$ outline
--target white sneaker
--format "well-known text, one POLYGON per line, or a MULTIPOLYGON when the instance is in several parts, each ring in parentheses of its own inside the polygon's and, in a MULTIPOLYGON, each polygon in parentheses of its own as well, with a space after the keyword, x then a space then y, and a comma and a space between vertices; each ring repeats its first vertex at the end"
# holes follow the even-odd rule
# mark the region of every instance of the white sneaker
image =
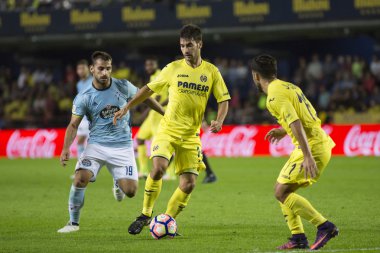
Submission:
POLYGON ((79 225, 73 225, 69 222, 67 225, 57 231, 59 233, 69 233, 79 231, 79 225))
POLYGON ((114 184, 113 190, 113 194, 115 199, 120 202, 121 201, 125 198, 125 194, 119 187, 116 181, 114 184))

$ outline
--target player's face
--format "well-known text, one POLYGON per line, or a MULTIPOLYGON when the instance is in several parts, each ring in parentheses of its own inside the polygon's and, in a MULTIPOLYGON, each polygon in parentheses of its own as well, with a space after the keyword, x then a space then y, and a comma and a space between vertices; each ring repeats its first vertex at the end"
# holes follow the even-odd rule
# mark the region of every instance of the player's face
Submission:
POLYGON ((89 69, 87 65, 85 64, 80 64, 78 65, 77 66, 77 75, 78 75, 80 79, 82 79, 86 78, 89 74, 89 69))
POLYGON ((158 66, 157 62, 154 60, 146 60, 145 63, 145 69, 147 73, 147 74, 151 75, 157 70, 158 66))
POLYGON ((200 54, 200 51, 202 47, 202 41, 197 42, 193 39, 180 38, 180 47, 183 55, 186 60, 191 62, 199 58, 200 54))
POLYGON ((259 91, 262 92, 264 92, 260 82, 260 78, 259 74, 253 71, 252 70, 252 75, 254 83, 259 91))
POLYGON ((99 84, 105 85, 109 83, 110 81, 112 69, 112 65, 111 61, 105 61, 101 59, 97 59, 93 66, 92 64, 90 70, 93 76, 99 84))

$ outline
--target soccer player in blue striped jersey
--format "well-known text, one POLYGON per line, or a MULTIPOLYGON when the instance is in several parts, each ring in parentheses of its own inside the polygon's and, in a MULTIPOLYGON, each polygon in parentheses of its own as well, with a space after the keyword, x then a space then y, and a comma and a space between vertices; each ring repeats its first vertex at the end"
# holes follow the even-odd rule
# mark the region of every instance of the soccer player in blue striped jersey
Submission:
MULTIPOLYGON (((112 66, 112 57, 106 52, 97 51, 92 54, 92 63, 90 70, 93 76, 93 80, 92 85, 86 88, 77 95, 73 103, 72 114, 71 120, 66 130, 64 145, 61 155, 60 160, 64 167, 69 158, 70 153, 69 149, 76 135, 78 127, 83 117, 86 116, 90 123, 90 134, 88 143, 82 155, 76 164, 74 180, 70 190, 69 199, 69 211, 70 219, 67 225, 57 231, 60 233, 67 233, 74 232, 79 230, 79 225, 80 211, 83 206, 85 190, 89 182, 94 182, 100 169, 105 165, 125 195, 132 197, 136 194, 138 178, 137 170, 132 143, 132 137, 130 125, 130 115, 129 111, 116 127, 112 121, 115 113, 123 107, 134 97, 138 90, 135 86, 128 81, 111 78, 112 66)), ((163 115, 165 110, 155 100, 148 98, 144 102, 150 107, 163 115)))

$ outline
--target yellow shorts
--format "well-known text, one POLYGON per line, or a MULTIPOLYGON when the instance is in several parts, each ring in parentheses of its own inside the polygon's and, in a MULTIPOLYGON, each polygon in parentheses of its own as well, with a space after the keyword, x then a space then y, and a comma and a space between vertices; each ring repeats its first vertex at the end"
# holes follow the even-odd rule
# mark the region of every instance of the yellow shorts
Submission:
POLYGON ((308 186, 317 181, 323 172, 331 158, 331 151, 334 145, 332 145, 329 143, 319 143, 314 145, 310 147, 313 157, 315 160, 319 173, 315 178, 311 179, 305 179, 304 170, 299 171, 304 158, 303 154, 300 148, 296 148, 292 153, 289 159, 284 166, 281 171, 276 181, 281 184, 297 184, 303 187, 308 186))
POLYGON ((136 135, 137 139, 145 140, 149 140, 153 138, 156 134, 158 130, 159 124, 162 117, 160 114, 161 118, 156 116, 157 115, 152 115, 153 112, 151 112, 140 127, 136 135))
POLYGON ((154 138, 151 147, 151 158, 156 157, 163 157, 170 160, 174 152, 175 154, 174 160, 175 166, 175 172, 178 176, 184 173, 192 173, 197 175, 206 168, 202 160, 203 158, 201 148, 201 142, 199 136, 190 137, 186 139, 181 139, 177 138, 165 133, 158 133, 154 138))

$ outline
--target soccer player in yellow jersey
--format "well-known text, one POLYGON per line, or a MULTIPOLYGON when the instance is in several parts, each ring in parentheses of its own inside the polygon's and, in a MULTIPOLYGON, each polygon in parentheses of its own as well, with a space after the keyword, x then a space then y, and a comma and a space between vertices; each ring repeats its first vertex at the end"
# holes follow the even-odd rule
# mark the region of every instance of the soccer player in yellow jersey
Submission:
MULTIPOLYGON (((161 118, 162 120, 162 115, 158 114, 154 110, 150 110, 147 117, 144 121, 139 130, 137 134, 138 152, 139 172, 139 178, 147 178, 149 173, 148 162, 148 158, 146 152, 146 148, 145 141, 151 139, 156 135, 161 118)), ((150 83, 159 75, 161 71, 158 67, 158 60, 154 57, 150 57, 145 60, 145 70, 148 75, 150 75, 150 83)), ((168 102, 168 90, 164 89, 162 92, 153 94, 154 99, 158 102, 165 108, 168 102)), ((174 171, 174 168, 168 170, 168 172, 172 170, 174 171)))
POLYGON ((154 138, 151 147, 153 162, 153 168, 146 181, 142 214, 131 224, 128 230, 130 234, 139 234, 143 228, 150 223, 155 201, 161 191, 162 179, 172 155, 175 151, 175 165, 176 173, 179 177, 179 186, 175 191, 169 201, 165 213, 175 218, 187 205, 195 185, 198 174, 205 168, 202 158, 201 143, 199 133, 207 102, 211 92, 215 97, 218 103, 218 111, 217 118, 210 123, 210 131, 215 133, 220 131, 228 110, 229 93, 220 73, 214 65, 203 60, 200 54, 202 46, 202 34, 200 28, 194 25, 186 25, 180 31, 180 46, 184 59, 171 62, 165 67, 157 78, 139 90, 138 94, 123 108, 115 114, 114 124, 130 109, 143 101, 154 93, 158 93, 167 86, 169 90, 169 102, 164 116, 160 122, 157 134, 154 138))
POLYGON ((277 180, 275 187, 275 197, 280 203, 282 211, 292 235, 288 242, 277 248, 282 249, 309 248, 308 241, 305 235, 301 219, 302 218, 316 226, 318 230, 315 242, 309 249, 315 250, 321 248, 332 238, 338 235, 338 228, 324 217, 303 197, 295 193, 300 187, 306 187, 317 181, 326 167, 331 157, 331 151, 335 144, 331 138, 325 133, 321 127, 321 121, 317 116, 316 111, 302 92, 302 90, 293 84, 277 79, 277 64, 276 59, 269 55, 260 55, 252 60, 252 71, 253 79, 258 89, 267 95, 267 107, 270 112, 277 120, 282 127, 270 130, 265 137, 270 143, 275 143, 280 140, 287 134, 291 137, 295 148, 290 157, 282 169, 277 180))

